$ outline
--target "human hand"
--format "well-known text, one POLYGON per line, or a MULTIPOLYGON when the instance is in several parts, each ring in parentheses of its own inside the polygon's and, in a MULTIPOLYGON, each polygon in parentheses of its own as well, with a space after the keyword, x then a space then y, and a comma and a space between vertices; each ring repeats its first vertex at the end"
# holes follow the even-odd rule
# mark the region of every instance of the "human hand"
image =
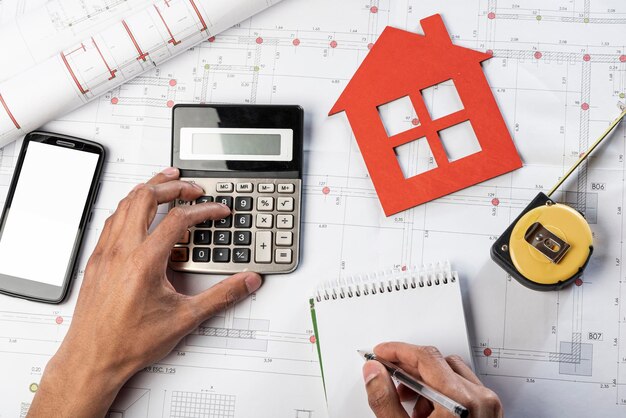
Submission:
MULTIPOLYGON (((435 347, 419 346, 396 342, 379 344, 374 350, 376 356, 391 362, 438 391, 469 409, 471 418, 501 418, 503 414, 502 406, 498 397, 494 392, 485 387, 460 357, 455 355, 444 357, 435 347)), ((367 361, 362 369, 370 406, 377 418, 408 418, 409 416, 400 402, 416 399, 417 394, 401 384, 396 388, 387 371, 382 364, 376 361, 367 361)), ((423 397, 418 397, 413 410, 412 418, 433 418, 454 417, 452 413, 438 405, 432 403, 423 397)))
POLYGON ((178 180, 179 174, 177 169, 170 168, 155 176, 146 184, 138 185, 119 205, 116 211, 106 222, 97 245, 88 262, 70 329, 58 351, 47 366, 29 416, 88 417, 104 415, 124 382, 140 369, 165 357, 180 340, 207 319, 258 289, 263 281, 257 273, 241 273, 230 277, 198 295, 189 296, 178 293, 167 279, 166 270, 170 250, 188 228, 207 219, 218 220, 230 215, 230 209, 218 203, 206 203, 172 209, 151 234, 148 230, 155 217, 158 205, 178 198, 189 201, 197 199, 204 194, 199 186, 178 180))

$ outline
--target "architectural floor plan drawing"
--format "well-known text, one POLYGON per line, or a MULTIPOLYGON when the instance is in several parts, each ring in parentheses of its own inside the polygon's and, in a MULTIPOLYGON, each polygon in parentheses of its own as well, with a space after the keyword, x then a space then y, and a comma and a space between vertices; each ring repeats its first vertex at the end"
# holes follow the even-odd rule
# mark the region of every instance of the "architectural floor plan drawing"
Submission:
POLYGON ((0 48, 0 54, 19 63, 7 66, 6 74, 0 74, 0 147, 59 116, 68 112, 177 55, 281 0, 238 0, 222 4, 200 0, 159 0, 152 2, 133 0, 137 4, 124 2, 111 3, 108 10, 102 11, 102 4, 83 3, 78 13, 79 18, 87 4, 96 9, 86 13, 94 14, 93 26, 75 20, 67 15, 67 7, 53 1, 28 14, 19 22, 3 26, 0 36, 16 40, 7 51, 0 48), (42 42, 46 47, 38 49, 42 42), (23 36, 24 31, 32 36, 23 36))
MULTIPOLYGON (((622 0, 538 1, 476 0, 447 2, 414 0, 331 1, 286 0, 109 92, 76 111, 49 124, 44 128, 101 142, 109 149, 103 186, 85 243, 76 280, 68 300, 60 305, 43 305, 2 296, 0 300, 0 417, 25 416, 44 369, 70 326, 84 266, 106 219, 132 187, 169 165, 171 108, 175 103, 262 103, 299 104, 305 109, 306 127, 302 260, 295 274, 267 277, 263 287, 253 296, 185 337, 170 355, 136 375, 110 410, 110 417, 245 417, 326 418, 324 395, 307 300, 320 281, 372 271, 397 269, 448 259, 461 276, 477 375, 501 396, 508 417, 617 416, 626 415, 626 279, 624 270, 626 141, 626 125, 622 125, 555 197, 583 211, 592 225, 595 250, 585 274, 575 285, 558 292, 534 292, 513 281, 489 259, 490 245, 539 191, 547 191, 618 114, 617 102, 626 100, 626 6, 622 0), (521 169, 385 219, 345 115, 326 116, 380 33, 388 25, 420 33, 419 20, 440 12, 455 44, 494 54, 482 67, 525 166, 521 169)), ((19 140, 0 149, 0 203, 4 200, 20 146, 19 140)), ((217 277, 172 274, 174 283, 182 292, 197 292, 218 281, 217 277)), ((401 164, 427 170, 431 163, 428 151, 413 143, 399 154, 401 164)), ((417 123, 413 108, 400 105, 384 111, 395 129, 406 130, 417 123)), ((30 0, 0 0, 0 18, 6 23, 36 5, 30 0)), ((426 99, 433 112, 446 106, 446 84, 429 90, 426 99)))
POLYGON ((42 3, 14 19, 4 22, 0 30, 0 37, 12 41, 3 43, 0 49, 0 55, 12 58, 4 61, 0 73, 0 82, 46 60, 60 51, 80 42, 91 34, 99 31, 118 20, 124 15, 140 9, 148 4, 150 0, 99 0, 68 2, 64 2, 57 0, 49 0, 45 4, 39 0, 35 0, 42 3))

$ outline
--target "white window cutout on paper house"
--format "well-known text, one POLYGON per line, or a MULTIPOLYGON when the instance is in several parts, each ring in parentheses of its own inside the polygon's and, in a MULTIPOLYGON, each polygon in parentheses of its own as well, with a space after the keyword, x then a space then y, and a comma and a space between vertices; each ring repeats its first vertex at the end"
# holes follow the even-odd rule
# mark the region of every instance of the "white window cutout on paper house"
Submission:
POLYGON ((388 103, 378 106, 378 112, 387 133, 389 137, 396 135, 414 128, 419 125, 417 115, 409 96, 405 96, 388 103))

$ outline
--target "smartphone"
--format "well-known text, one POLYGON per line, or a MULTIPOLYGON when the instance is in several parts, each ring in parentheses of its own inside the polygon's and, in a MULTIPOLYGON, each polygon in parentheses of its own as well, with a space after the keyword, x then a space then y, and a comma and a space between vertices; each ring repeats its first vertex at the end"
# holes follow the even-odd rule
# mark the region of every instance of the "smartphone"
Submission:
POLYGON ((23 142, 0 221, 0 292, 13 296, 48 303, 60 303, 66 297, 85 229, 90 219, 92 206, 97 196, 106 149, 97 143, 68 136, 43 132, 34 132, 27 135, 23 142))

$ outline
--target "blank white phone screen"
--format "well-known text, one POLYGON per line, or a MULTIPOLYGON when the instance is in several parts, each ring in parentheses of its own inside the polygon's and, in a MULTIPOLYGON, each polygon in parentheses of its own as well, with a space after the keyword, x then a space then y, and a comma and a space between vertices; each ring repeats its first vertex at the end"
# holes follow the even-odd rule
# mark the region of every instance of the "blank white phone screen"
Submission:
POLYGON ((77 235, 81 218, 89 193, 90 187, 98 162, 98 154, 30 141, 12 201, 0 239, 0 273, 11 276, 61 287, 66 274, 77 235))

